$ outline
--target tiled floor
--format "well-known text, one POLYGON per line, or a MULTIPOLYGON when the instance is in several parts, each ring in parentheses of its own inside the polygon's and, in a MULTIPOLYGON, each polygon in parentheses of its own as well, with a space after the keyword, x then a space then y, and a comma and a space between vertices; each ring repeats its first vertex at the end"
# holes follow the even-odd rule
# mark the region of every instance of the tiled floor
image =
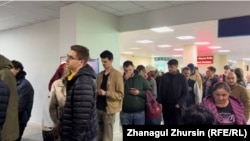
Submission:
MULTIPOLYGON (((23 141, 43 141, 42 136, 42 130, 41 126, 33 123, 29 123, 25 130, 22 140, 23 141)), ((114 141, 122 141, 122 133, 118 132, 120 133, 116 133, 114 136, 114 141)))

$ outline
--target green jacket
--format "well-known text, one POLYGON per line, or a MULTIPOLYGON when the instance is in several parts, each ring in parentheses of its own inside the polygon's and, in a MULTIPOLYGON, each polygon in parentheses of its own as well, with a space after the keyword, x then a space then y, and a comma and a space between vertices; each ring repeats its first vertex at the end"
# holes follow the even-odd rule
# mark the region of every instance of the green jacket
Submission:
POLYGON ((3 128, 1 132, 2 136, 2 141, 12 141, 16 140, 19 136, 19 132, 18 113, 18 97, 16 85, 16 80, 14 75, 10 70, 12 66, 12 63, 5 57, 0 54, 0 79, 2 79, 8 86, 10 90, 10 96, 9 101, 6 118, 4 123, 3 128))
POLYGON ((146 90, 151 90, 151 88, 148 82, 145 78, 140 75, 135 71, 135 75, 124 82, 124 93, 123 106, 122 111, 128 113, 133 113, 140 112, 145 110, 146 102, 146 90), (130 89, 131 88, 137 88, 135 89, 139 90, 139 95, 133 95, 129 93, 130 89))

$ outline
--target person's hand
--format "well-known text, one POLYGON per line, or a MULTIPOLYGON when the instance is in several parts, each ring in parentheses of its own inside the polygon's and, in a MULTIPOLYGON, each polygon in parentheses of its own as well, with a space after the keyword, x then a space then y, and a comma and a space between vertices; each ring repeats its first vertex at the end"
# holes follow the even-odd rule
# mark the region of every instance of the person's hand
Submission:
POLYGON ((125 73, 124 75, 124 79, 127 80, 131 77, 132 77, 132 74, 130 73, 125 73))
POLYGON ((139 94, 139 90, 135 89, 136 88, 131 88, 129 92, 130 93, 134 95, 138 95, 139 94))
POLYGON ((59 138, 61 131, 61 124, 59 124, 61 123, 57 124, 55 128, 53 130, 54 136, 57 138, 59 138))
POLYGON ((98 95, 105 96, 106 95, 106 91, 105 91, 102 89, 98 89, 97 91, 98 95))

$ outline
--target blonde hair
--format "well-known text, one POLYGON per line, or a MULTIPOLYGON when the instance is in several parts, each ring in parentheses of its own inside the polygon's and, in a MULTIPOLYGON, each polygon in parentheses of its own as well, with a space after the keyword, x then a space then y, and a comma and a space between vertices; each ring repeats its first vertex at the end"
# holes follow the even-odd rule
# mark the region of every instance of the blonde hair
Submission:
MULTIPOLYGON (((60 79, 61 79, 64 87, 66 87, 67 83, 67 75, 68 77, 71 73, 69 69, 65 66, 64 69, 63 73, 60 79)), ((62 93, 64 93, 64 90, 66 89, 62 89, 62 93)))

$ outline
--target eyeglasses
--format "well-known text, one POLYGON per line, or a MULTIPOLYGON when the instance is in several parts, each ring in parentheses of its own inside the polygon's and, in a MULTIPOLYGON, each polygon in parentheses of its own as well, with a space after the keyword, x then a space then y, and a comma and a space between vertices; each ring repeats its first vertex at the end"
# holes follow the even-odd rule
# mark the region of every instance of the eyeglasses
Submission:
POLYGON ((80 60, 77 58, 72 57, 74 56, 68 55, 67 55, 67 59, 72 60, 80 60))

